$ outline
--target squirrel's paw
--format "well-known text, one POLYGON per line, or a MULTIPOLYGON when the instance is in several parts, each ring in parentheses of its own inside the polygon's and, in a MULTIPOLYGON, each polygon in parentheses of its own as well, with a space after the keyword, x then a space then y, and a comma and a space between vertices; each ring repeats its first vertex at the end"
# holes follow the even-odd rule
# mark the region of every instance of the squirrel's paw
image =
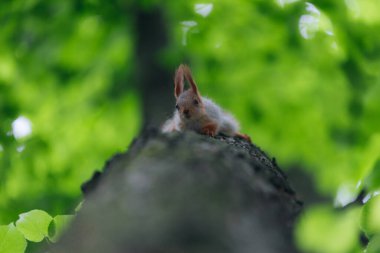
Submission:
POLYGON ((251 143, 251 139, 250 136, 249 136, 245 134, 237 133, 235 136, 243 139, 250 143, 251 143))
POLYGON ((216 134, 217 126, 214 124, 207 124, 209 125, 204 126, 201 131, 202 134, 208 135, 214 137, 216 134))

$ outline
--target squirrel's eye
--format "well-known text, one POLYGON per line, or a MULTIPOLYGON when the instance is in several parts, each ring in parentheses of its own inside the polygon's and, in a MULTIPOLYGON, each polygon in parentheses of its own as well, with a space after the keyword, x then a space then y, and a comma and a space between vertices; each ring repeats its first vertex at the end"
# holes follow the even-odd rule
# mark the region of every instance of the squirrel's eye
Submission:
POLYGON ((199 104, 198 100, 194 99, 193 102, 194 105, 198 105, 199 104))
POLYGON ((179 107, 177 103, 175 107, 178 111, 179 109, 179 107))

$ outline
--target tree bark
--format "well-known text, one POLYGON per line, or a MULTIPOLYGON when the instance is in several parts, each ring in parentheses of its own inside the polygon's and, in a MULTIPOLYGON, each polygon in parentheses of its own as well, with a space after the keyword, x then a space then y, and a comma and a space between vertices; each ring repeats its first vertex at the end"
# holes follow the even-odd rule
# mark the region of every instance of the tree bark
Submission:
POLYGON ((126 153, 116 155, 106 165, 103 173, 96 176, 82 187, 87 196, 83 206, 70 228, 59 242, 48 252, 59 253, 75 252, 88 253, 140 253, 219 252, 250 253, 254 252, 267 253, 297 252, 293 240, 293 224, 301 208, 301 204, 288 184, 285 175, 277 166, 274 159, 270 159, 263 151, 241 139, 219 136, 214 138, 189 132, 164 135, 153 129, 144 131, 133 143, 126 153))

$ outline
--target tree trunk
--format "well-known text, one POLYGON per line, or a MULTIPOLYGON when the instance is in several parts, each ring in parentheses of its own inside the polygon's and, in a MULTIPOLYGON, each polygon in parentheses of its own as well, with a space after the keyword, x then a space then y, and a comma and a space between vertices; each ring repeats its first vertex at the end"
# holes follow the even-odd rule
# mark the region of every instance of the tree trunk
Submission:
POLYGON ((297 200, 284 175, 273 160, 258 148, 241 139, 219 136, 214 138, 190 132, 162 135, 156 129, 145 130, 133 143, 126 153, 117 155, 108 162, 103 173, 96 176, 83 187, 87 197, 84 204, 73 224, 60 241, 48 252, 59 253, 75 252, 86 253, 131 253, 218 252, 250 253, 297 252, 293 240, 293 223, 302 206, 297 200))
POLYGON ((162 52, 168 45, 169 41, 168 28, 168 22, 166 22, 164 13, 161 7, 152 7, 152 9, 146 9, 136 6, 135 14, 136 18, 135 22, 136 36, 135 46, 136 58, 136 82, 141 92, 142 99, 143 121, 143 126, 158 126, 162 123, 162 119, 168 118, 173 110, 175 105, 174 98, 174 84, 173 80, 174 70, 174 66, 170 72, 163 65, 162 52))

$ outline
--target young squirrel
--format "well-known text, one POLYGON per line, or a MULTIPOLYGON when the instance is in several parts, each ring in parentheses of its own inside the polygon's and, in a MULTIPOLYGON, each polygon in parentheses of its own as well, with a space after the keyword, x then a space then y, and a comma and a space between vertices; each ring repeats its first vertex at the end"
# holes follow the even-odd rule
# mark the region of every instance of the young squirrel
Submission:
POLYGON ((211 136, 221 134, 232 137, 237 136, 251 142, 250 137, 247 135, 239 133, 239 124, 231 114, 225 112, 217 105, 209 99, 201 96, 188 66, 181 64, 175 74, 174 82, 175 84, 174 94, 176 99, 176 109, 172 118, 166 121, 162 127, 162 132, 167 132, 188 130, 192 130, 199 133, 211 136), (184 91, 184 77, 190 85, 190 89, 184 91))

